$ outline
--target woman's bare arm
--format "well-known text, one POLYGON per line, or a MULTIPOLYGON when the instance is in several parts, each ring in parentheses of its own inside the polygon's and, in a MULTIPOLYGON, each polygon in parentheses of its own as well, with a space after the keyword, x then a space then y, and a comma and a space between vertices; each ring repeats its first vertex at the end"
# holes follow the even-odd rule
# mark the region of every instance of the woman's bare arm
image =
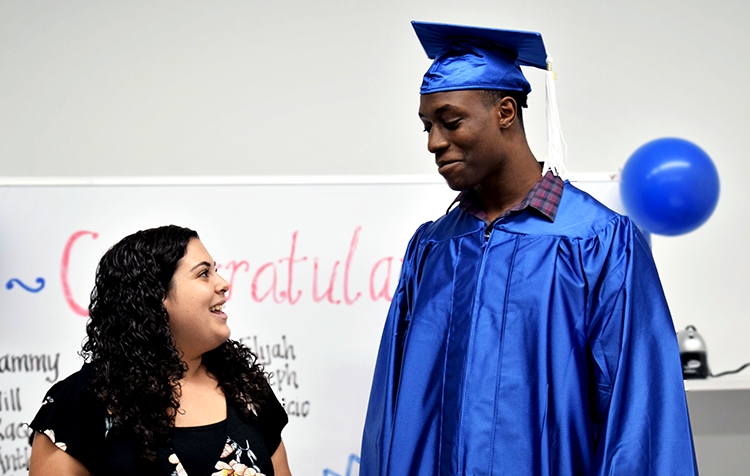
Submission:
POLYGON ((90 476, 90 473, 82 463, 56 446, 46 435, 36 432, 34 437, 30 459, 29 470, 29 476, 90 476))
POLYGON ((271 457, 272 465, 273 463, 274 474, 278 476, 291 476, 290 469, 288 463, 287 456, 284 444, 282 440, 274 453, 271 457))

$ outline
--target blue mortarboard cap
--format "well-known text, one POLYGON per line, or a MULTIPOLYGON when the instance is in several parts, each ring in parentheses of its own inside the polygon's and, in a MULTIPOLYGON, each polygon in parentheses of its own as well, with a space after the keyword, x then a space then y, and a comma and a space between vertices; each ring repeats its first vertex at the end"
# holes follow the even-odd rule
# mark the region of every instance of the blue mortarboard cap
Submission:
POLYGON ((426 94, 443 91, 470 89, 508 90, 529 93, 532 87, 521 72, 520 65, 531 66, 547 70, 547 55, 541 34, 532 32, 485 28, 448 24, 420 22, 413 21, 412 25, 428 57, 435 60, 424 76, 420 94, 426 94))
POLYGON ((412 25, 428 57, 434 60, 423 79, 420 94, 426 94, 444 91, 475 89, 521 91, 528 94, 532 89, 521 71, 520 65, 531 66, 546 70, 545 74, 547 113, 548 154, 542 172, 542 176, 550 169, 557 175, 565 175, 564 159, 566 147, 561 131, 554 84, 555 76, 548 66, 550 62, 540 33, 413 21, 412 25))

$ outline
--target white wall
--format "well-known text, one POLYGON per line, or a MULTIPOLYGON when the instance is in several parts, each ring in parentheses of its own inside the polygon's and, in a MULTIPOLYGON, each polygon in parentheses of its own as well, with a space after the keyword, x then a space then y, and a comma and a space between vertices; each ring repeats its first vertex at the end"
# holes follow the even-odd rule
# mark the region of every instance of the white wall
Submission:
MULTIPOLYGON (((750 361, 750 325, 745 304, 750 260, 747 213, 750 136, 746 131, 750 97, 744 89, 750 75, 746 52, 750 42, 750 3, 644 0, 623 2, 527 0, 522 2, 432 0, 360 2, 339 0, 262 2, 258 1, 6 1, 0 2, 0 176, 412 174, 435 173, 416 114, 420 79, 429 64, 408 22, 415 19, 541 31, 555 62, 559 104, 573 172, 616 172, 637 147, 657 137, 678 136, 697 143, 712 156, 721 176, 721 198, 714 216, 699 230, 676 238, 653 237, 654 251, 678 330, 693 323, 707 340, 711 369, 722 372, 750 361)), ((544 153, 542 74, 528 71, 534 90, 525 120, 533 149, 544 153)))

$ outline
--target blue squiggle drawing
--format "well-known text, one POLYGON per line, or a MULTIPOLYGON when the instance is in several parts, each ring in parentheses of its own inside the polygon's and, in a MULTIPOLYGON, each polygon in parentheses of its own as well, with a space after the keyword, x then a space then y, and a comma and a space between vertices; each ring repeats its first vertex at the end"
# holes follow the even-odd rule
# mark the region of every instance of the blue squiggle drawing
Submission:
MULTIPOLYGON (((346 472, 344 476, 352 476, 352 469, 355 462, 359 465, 361 459, 355 454, 351 454, 348 461, 347 468, 346 472)), ((337 473, 330 469, 323 469, 323 476, 343 476, 337 473)))
POLYGON ((13 288, 14 282, 16 283, 25 290, 29 292, 36 293, 40 291, 44 288, 45 284, 45 280, 40 277, 36 279, 36 283, 39 284, 39 287, 33 288, 25 284, 19 280, 14 278, 9 280, 6 284, 6 288, 9 290, 13 288))

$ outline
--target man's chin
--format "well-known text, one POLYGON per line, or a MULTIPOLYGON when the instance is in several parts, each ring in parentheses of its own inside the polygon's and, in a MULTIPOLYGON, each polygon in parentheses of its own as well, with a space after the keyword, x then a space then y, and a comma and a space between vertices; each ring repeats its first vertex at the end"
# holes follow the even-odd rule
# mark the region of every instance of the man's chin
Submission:
POLYGON ((443 176, 445 180, 447 185, 453 190, 458 192, 462 192, 467 191, 474 187, 464 182, 453 180, 447 177, 443 176))

